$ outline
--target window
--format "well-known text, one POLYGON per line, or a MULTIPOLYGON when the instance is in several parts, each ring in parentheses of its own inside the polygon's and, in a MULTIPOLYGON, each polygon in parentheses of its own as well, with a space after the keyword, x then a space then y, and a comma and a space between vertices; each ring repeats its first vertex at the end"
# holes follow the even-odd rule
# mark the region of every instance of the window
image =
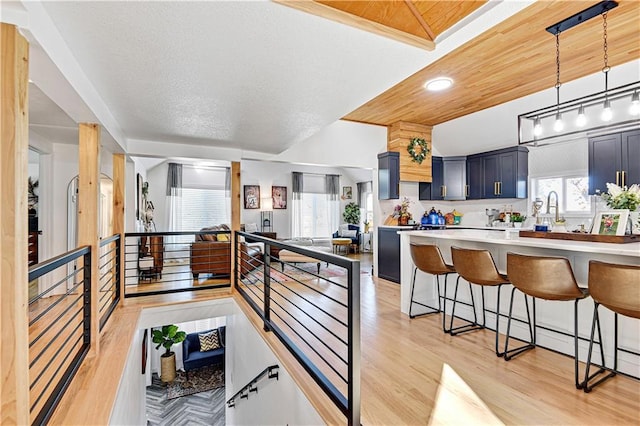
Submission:
POLYGON ((310 193, 302 193, 302 237, 314 237, 330 235, 333 231, 329 229, 328 210, 328 203, 326 194, 310 193))
POLYGON ((184 167, 183 172, 183 185, 181 201, 180 231, 197 231, 205 227, 230 223, 230 203, 225 192, 225 180, 226 170, 222 168, 210 168, 184 167))
POLYGON ((542 212, 546 212, 547 208, 547 198, 550 192, 554 191, 558 194, 559 204, 559 212, 566 214, 576 213, 591 214, 591 202, 588 193, 588 176, 572 176, 531 178, 531 201, 540 198, 543 202, 542 212))
POLYGON ((373 193, 369 192, 366 196, 366 202, 364 212, 364 217, 369 223, 373 223, 373 193))
POLYGON ((224 189, 183 188, 182 193, 182 210, 181 231, 197 231, 205 227, 222 224, 230 224, 229 213, 227 207, 227 202, 224 189))
POLYGON ((326 193, 325 186, 325 175, 308 174, 304 174, 304 180, 303 189, 300 193, 300 200, 293 200, 292 211, 293 218, 292 225, 292 235, 296 237, 322 237, 330 236, 338 227, 340 216, 340 202, 337 195, 332 196, 326 193))

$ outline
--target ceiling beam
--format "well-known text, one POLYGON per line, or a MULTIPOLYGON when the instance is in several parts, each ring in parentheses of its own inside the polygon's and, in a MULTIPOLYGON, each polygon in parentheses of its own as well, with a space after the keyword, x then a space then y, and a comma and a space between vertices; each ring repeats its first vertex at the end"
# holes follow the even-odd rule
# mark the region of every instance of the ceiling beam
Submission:
POLYGON ((432 41, 435 40, 435 34, 429 25, 424 19, 423 17, 414 5, 412 0, 405 0, 405 3, 416 19, 432 41))
POLYGON ((327 19, 379 35, 388 38, 426 50, 431 51, 435 49, 435 43, 431 40, 423 38, 368 20, 311 0, 273 0, 274 2, 308 13, 327 19))

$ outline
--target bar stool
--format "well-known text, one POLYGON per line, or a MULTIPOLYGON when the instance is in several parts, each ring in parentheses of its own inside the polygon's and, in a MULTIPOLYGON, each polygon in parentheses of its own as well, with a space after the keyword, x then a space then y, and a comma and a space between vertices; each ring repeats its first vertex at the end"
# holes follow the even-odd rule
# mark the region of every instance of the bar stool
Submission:
MULTIPOLYGON (((469 249, 452 246, 451 249, 453 264, 456 271, 459 275, 456 281, 456 285, 454 293, 453 305, 449 329, 444 331, 453 336, 467 332, 486 328, 486 319, 484 290, 485 286, 497 286, 496 323, 495 348, 495 352, 498 357, 504 355, 499 350, 500 293, 502 285, 509 284, 509 280, 506 275, 499 273, 490 252, 486 250, 469 249), (457 293, 460 278, 465 279, 469 284, 469 289, 471 297, 471 306, 473 310, 474 317, 474 321, 470 321, 464 320, 469 323, 453 329, 453 322, 455 315, 455 309, 457 301, 457 293), (471 284, 481 285, 482 295, 482 324, 478 323, 474 299, 471 284)), ((446 312, 446 282, 445 284, 445 314, 446 312)))
MULTIPOLYGON (((439 276, 445 275, 445 288, 448 275, 456 272, 454 267, 445 263, 440 251, 438 247, 434 245, 427 245, 412 243, 410 245, 410 251, 413 262, 415 265, 413 273, 413 277, 411 290, 409 316, 413 318, 425 315, 441 312, 439 276), (418 302, 413 299, 417 269, 428 274, 435 275, 437 288, 438 300, 438 308, 432 307, 428 305, 418 302), (412 315, 412 307, 414 303, 424 307, 431 309, 431 311, 416 315, 412 315)), ((444 319, 443 321, 443 330, 444 328, 444 319)))
POLYGON ((582 385, 578 378, 578 302, 589 295, 588 290, 580 288, 576 281, 568 259, 560 257, 552 257, 523 255, 509 252, 507 256, 507 274, 514 287, 511 294, 504 358, 508 361, 519 354, 536 347, 536 313, 535 302, 536 298, 553 301, 574 301, 574 363, 575 385, 578 390, 582 385), (523 346, 509 350, 508 346, 510 335, 514 295, 516 289, 523 293, 525 297, 530 338, 530 342, 523 346), (530 316, 527 296, 531 296, 533 300, 533 323, 530 316))
POLYGON ((582 384, 584 391, 588 393, 597 385, 616 375, 617 371, 618 337, 618 314, 633 318, 640 319, 640 266, 614 264, 597 261, 590 261, 588 283, 590 292, 595 304, 585 374, 585 379, 582 384), (607 368, 605 364, 598 309, 601 304, 614 312, 614 363, 613 368, 607 368), (589 373, 596 326, 597 325, 602 363, 603 364, 591 377, 589 373), (608 370, 609 374, 590 385, 589 381, 608 370))

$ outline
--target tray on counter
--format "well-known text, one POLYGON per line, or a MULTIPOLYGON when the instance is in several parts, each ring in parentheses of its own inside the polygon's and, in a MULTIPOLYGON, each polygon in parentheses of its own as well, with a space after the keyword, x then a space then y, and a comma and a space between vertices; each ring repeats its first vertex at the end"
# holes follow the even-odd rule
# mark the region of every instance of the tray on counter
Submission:
POLYGON ((640 242, 640 235, 630 235, 618 236, 593 234, 573 233, 549 232, 545 232, 521 230, 518 235, 521 237, 525 237, 540 238, 579 241, 611 243, 629 243, 640 242))

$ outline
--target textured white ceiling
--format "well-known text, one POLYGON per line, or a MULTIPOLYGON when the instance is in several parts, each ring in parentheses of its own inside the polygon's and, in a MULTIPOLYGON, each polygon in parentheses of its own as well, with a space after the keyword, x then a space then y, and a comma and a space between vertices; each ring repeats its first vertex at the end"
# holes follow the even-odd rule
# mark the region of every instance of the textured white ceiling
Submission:
POLYGON ((296 142, 305 139, 427 64, 424 51, 266 1, 236 1, 232 2, 44 2, 44 7, 78 62, 120 125, 127 138, 178 143, 195 143, 272 153, 279 153, 296 142))

